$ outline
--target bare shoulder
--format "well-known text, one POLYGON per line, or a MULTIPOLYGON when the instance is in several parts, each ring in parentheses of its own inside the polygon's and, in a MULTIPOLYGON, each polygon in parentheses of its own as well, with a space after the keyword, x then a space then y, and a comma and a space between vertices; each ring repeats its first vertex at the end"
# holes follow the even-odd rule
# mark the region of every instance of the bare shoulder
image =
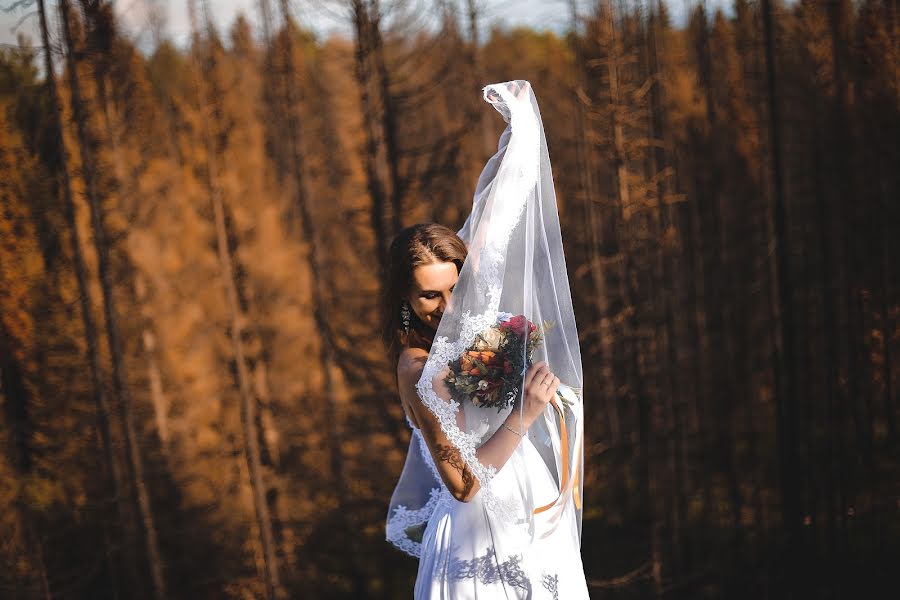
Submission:
POLYGON ((428 357, 428 353, 425 349, 412 347, 404 349, 399 356, 397 368, 398 381, 403 385, 417 382, 423 370, 428 357))

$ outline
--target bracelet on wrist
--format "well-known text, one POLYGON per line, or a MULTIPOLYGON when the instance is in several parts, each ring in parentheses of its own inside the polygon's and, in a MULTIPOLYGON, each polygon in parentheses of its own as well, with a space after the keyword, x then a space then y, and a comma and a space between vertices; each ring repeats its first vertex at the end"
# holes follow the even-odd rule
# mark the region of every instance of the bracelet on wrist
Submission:
POLYGON ((510 427, 504 422, 502 425, 508 430, 521 438, 524 435, 521 433, 516 431, 510 427))

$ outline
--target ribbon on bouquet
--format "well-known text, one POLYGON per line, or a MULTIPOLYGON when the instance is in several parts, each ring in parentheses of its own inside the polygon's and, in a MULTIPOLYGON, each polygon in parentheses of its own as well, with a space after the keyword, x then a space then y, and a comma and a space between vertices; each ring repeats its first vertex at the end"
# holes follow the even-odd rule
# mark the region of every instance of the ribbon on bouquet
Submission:
MULTIPOLYGON (((565 416, 563 408, 561 408, 554 397, 549 401, 560 418, 560 423, 561 469, 560 488, 560 492, 556 499, 546 505, 540 507, 533 510, 533 514, 537 515, 555 506, 560 500, 564 494, 568 483, 570 458, 569 455, 568 434, 565 422, 565 416)), ((581 509, 581 500, 578 493, 578 466, 580 463, 580 456, 576 456, 575 459, 577 461, 573 478, 573 498, 576 508, 581 509)))

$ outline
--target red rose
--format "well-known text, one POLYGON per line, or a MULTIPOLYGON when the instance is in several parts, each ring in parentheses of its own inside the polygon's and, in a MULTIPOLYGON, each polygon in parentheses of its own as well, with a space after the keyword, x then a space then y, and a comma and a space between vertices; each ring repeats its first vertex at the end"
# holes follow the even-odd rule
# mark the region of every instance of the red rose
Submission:
POLYGON ((522 336, 525 335, 526 331, 534 331, 535 325, 532 323, 522 315, 516 315, 500 324, 500 330, 509 331, 518 336, 522 336))

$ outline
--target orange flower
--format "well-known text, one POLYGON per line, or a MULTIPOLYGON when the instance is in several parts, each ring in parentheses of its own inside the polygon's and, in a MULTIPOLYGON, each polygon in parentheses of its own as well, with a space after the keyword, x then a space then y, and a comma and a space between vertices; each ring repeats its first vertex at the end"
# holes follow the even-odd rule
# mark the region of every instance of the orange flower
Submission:
POLYGON ((497 353, 493 351, 482 351, 477 353, 477 359, 486 364, 487 365, 494 365, 499 364, 499 357, 497 353))

